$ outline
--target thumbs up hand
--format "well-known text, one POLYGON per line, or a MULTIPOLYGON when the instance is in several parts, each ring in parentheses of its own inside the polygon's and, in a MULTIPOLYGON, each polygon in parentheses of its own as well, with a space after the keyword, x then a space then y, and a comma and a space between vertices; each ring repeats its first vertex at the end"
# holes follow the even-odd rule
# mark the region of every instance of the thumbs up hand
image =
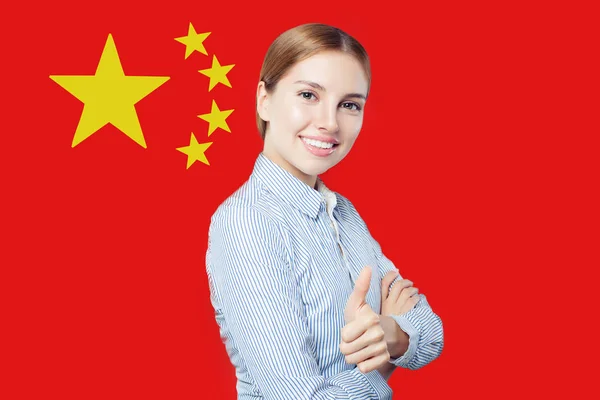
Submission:
POLYGON ((371 267, 367 266, 361 272, 355 283, 354 289, 347 302, 344 312, 344 316, 346 324, 342 330, 342 341, 340 345, 341 352, 345 355, 345 359, 348 364, 355 364, 363 374, 379 368, 389 362, 390 356, 384 336, 384 331, 380 324, 380 315, 374 312, 366 301, 366 296, 368 292, 372 274, 371 267))

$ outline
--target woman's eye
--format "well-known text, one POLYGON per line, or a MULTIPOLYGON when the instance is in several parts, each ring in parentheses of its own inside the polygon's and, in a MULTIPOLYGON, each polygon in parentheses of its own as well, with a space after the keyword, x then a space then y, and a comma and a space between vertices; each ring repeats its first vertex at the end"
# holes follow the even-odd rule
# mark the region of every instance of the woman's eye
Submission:
POLYGON ((342 104, 344 108, 354 111, 358 111, 361 109, 358 104, 349 102, 347 102, 342 104), (354 107, 356 108, 351 108, 354 107))
POLYGON ((314 94, 310 92, 301 92, 301 94, 304 99, 311 100, 312 96, 314 96, 314 94))

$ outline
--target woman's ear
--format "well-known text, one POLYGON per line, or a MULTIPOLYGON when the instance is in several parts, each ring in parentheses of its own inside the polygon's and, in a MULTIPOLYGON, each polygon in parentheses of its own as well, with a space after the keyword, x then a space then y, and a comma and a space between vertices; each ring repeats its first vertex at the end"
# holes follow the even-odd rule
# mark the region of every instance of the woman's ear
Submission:
POLYGON ((265 82, 260 80, 257 87, 257 112, 261 119, 265 121, 269 121, 269 115, 268 111, 269 105, 269 95, 266 89, 265 82))

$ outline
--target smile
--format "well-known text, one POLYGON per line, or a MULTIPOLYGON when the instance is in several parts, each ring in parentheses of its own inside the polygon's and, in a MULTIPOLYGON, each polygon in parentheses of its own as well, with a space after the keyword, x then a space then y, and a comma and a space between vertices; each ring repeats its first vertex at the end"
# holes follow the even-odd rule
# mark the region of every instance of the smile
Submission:
POLYGON ((314 147, 320 147, 318 148, 328 149, 332 148, 336 144, 317 140, 313 139, 310 139, 303 137, 300 138, 306 143, 314 147))
POLYGON ((317 156, 322 157, 328 156, 333 153, 338 146, 338 144, 328 143, 312 139, 308 139, 303 137, 301 137, 305 147, 310 153, 317 156))

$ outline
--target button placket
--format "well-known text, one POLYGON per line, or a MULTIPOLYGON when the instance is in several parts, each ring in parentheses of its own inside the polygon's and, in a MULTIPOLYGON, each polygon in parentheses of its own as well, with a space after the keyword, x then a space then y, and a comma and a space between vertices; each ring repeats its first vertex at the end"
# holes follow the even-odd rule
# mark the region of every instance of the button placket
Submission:
POLYGON ((337 226, 335 219, 333 215, 337 202, 334 194, 329 191, 321 192, 323 196, 321 203, 322 209, 324 206, 325 213, 328 217, 330 226, 334 233, 334 240, 336 241, 339 250, 341 254, 343 263, 347 270, 349 279, 350 279, 351 287, 354 288, 354 279, 353 281, 351 270, 346 254, 342 245, 339 230, 339 226, 337 226), (328 208, 331 204, 331 210, 328 208))
POLYGON ((336 229, 336 225, 332 214, 327 213, 329 221, 330 226, 334 234, 334 237, 340 251, 342 258, 344 264, 347 270, 350 281, 353 288, 354 286, 354 282, 352 278, 351 270, 348 263, 347 257, 340 240, 340 236, 338 230, 336 229))

